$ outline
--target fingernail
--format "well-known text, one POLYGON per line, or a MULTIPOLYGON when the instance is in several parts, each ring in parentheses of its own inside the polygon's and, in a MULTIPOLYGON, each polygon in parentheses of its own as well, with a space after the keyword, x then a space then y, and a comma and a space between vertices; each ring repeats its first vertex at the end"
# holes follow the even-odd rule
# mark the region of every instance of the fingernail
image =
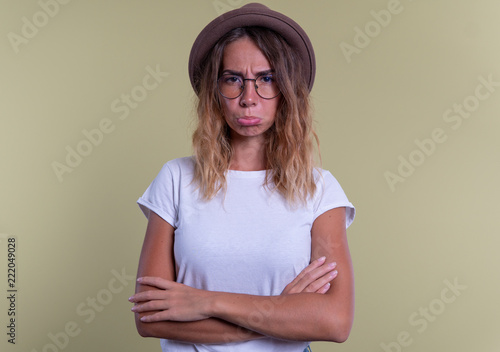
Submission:
POLYGON ((143 281, 143 278, 141 277, 137 279, 137 283, 138 281, 139 283, 143 281))
POLYGON ((337 270, 333 270, 335 271, 331 272, 329 277, 333 279, 334 278, 336 277, 338 273, 337 270))
POLYGON ((318 261, 325 261, 326 260, 326 256, 321 256, 323 257, 318 258, 318 261))
POLYGON ((337 263, 335 262, 331 262, 333 263, 329 263, 328 266, 332 268, 336 267, 337 263))

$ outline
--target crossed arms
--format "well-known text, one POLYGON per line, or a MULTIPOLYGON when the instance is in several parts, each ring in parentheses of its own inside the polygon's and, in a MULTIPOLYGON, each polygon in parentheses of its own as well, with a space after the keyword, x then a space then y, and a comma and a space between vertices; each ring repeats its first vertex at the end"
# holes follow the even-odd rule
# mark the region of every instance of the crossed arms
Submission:
POLYGON ((174 228, 156 214, 151 212, 139 263, 136 293, 129 300, 135 304, 132 310, 135 314, 137 330, 141 336, 163 338, 194 343, 224 343, 257 339, 266 336, 289 340, 315 341, 320 340, 343 342, 349 337, 354 315, 354 282, 352 265, 345 230, 345 208, 335 208, 324 213, 315 220, 311 232, 311 263, 288 285, 279 296, 260 296, 200 290, 175 282, 175 268, 173 251, 174 228))

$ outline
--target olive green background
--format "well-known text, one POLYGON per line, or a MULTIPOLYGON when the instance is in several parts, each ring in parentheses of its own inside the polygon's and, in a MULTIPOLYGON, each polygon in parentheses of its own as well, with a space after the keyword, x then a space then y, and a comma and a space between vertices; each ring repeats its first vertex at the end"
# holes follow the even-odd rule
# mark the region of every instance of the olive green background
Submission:
MULTIPOLYGON (((356 316, 351 336, 345 344, 313 343, 313 351, 395 351, 499 351, 499 241, 498 200, 499 196, 500 60, 500 3, 495 0, 424 0, 330 1, 268 0, 263 3, 297 20, 311 37, 317 56, 317 79, 312 94, 324 168, 332 171, 357 209, 357 217, 348 233, 356 273, 356 316)), ((36 1, 0 0, 0 251, 0 311, 1 351, 160 351, 159 341, 137 336, 127 299, 133 292, 133 283, 146 221, 135 202, 167 160, 191 154, 192 108, 193 96, 187 74, 187 61, 191 45, 199 31, 218 14, 248 2, 239 0, 146 1, 110 0, 36 1), (14 235, 17 239, 17 344, 8 344, 7 240, 14 235), (150 69, 162 72, 155 80, 148 77, 150 69), (78 150, 86 156, 78 158, 67 150, 78 150), (130 108, 121 99, 131 95, 130 108)))

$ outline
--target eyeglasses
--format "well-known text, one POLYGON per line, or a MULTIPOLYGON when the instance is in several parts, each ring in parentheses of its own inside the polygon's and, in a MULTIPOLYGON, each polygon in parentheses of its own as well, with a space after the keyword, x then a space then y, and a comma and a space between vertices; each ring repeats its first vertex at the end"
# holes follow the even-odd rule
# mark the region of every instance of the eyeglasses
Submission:
POLYGON ((257 93, 262 99, 272 99, 281 94, 275 79, 272 74, 266 74, 260 75, 253 79, 245 78, 239 75, 229 74, 224 74, 217 80, 218 89, 221 95, 229 99, 235 99, 242 95, 245 88, 245 81, 254 81, 254 86, 257 93))

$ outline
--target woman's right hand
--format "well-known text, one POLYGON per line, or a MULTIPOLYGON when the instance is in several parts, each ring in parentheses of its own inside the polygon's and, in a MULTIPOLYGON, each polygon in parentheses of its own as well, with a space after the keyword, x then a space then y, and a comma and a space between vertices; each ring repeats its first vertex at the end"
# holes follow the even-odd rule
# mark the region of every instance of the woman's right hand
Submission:
POLYGON ((326 257, 320 257, 314 261, 301 271, 297 277, 285 287, 281 294, 282 295, 306 292, 318 293, 323 294, 329 290, 331 281, 337 276, 336 263, 325 263, 326 257))

